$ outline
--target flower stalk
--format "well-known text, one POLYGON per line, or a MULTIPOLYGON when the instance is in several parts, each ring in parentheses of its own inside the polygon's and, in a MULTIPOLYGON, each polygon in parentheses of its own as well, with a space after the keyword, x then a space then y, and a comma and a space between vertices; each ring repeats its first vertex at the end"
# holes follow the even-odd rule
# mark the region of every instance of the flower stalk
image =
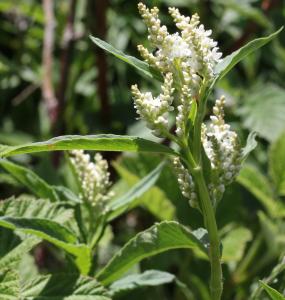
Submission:
POLYGON ((180 32, 170 34, 166 26, 162 25, 158 15, 159 11, 156 7, 149 9, 143 4, 139 3, 138 8, 149 33, 148 38, 153 48, 151 51, 139 44, 138 48, 139 52, 146 62, 160 73, 164 79, 160 94, 155 98, 151 92, 141 92, 136 85, 132 86, 132 91, 136 109, 139 117, 144 120, 155 136, 168 138, 180 147, 180 154, 173 159, 173 165, 182 194, 188 200, 190 205, 201 212, 209 238, 209 256, 211 268, 210 290, 212 300, 221 300, 223 285, 219 234, 215 214, 215 210, 225 190, 225 186, 232 182, 240 169, 241 159, 241 152, 236 133, 230 130, 230 126, 225 123, 224 116, 225 97, 217 99, 208 125, 203 123, 207 105, 207 99, 215 78, 214 70, 222 55, 219 51, 217 44, 211 37, 212 31, 204 28, 197 13, 190 17, 185 17, 175 8, 169 8, 169 12, 180 32), (175 134, 170 133, 170 117, 174 113, 176 124, 175 134))

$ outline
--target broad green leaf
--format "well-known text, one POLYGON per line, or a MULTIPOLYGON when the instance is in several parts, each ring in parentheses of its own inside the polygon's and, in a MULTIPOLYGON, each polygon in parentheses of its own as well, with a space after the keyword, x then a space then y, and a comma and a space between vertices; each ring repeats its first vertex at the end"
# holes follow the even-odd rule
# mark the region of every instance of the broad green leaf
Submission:
POLYGON ((98 273, 97 277, 104 285, 108 285, 125 273, 129 268, 143 259, 157 254, 163 252, 173 249, 185 248, 194 249, 203 255, 207 255, 207 251, 201 241, 196 237, 195 232, 191 232, 189 229, 174 221, 165 221, 155 225, 144 231, 138 234, 127 243, 110 261, 105 268, 98 273))
POLYGON ((238 178, 237 176, 237 181, 242 185, 255 196, 258 201, 260 201, 267 211, 272 217, 281 216, 285 216, 285 207, 281 203, 274 199, 274 195, 269 182, 267 178, 255 167, 251 165, 245 165, 240 172, 238 178))
POLYGON ((139 274, 135 274, 129 275, 111 284, 109 288, 110 291, 112 296, 119 293, 124 292, 138 288, 142 287, 151 286, 156 286, 173 282, 176 279, 175 275, 169 273, 156 270, 149 270, 139 274))
POLYGON ((252 238, 252 236, 251 231, 244 227, 238 227, 233 229, 223 238, 222 243, 223 247, 222 256, 222 260, 225 262, 239 262, 240 260, 243 256, 247 242, 249 242, 252 238))
MULTIPOLYGON (((151 213, 161 220, 173 220, 175 215, 175 208, 169 199, 168 199, 166 194, 157 186, 152 187, 146 192, 137 200, 137 204, 140 204, 147 208, 151 213)), ((135 185, 139 183, 139 177, 129 171, 121 165, 117 164, 118 163, 113 163, 116 170, 119 174, 122 179, 124 180, 131 186, 135 185)))
POLYGON ((85 245, 77 243, 77 239, 75 235, 65 227, 57 222, 46 219, 34 218, 1 217, 0 218, 0 226, 10 229, 15 230, 22 233, 29 234, 33 235, 37 237, 45 240, 63 249, 67 252, 75 256, 75 261, 78 267, 82 273, 87 274, 89 270, 91 262, 90 261, 90 249, 85 245))
POLYGON ((274 38, 282 31, 283 27, 278 30, 270 35, 266 37, 259 38, 251 41, 247 44, 226 57, 216 66, 215 71, 217 75, 216 80, 215 78, 215 83, 222 78, 238 63, 244 58, 269 42, 274 38))
POLYGON ((121 51, 115 48, 111 45, 104 41, 98 38, 91 36, 90 37, 90 38, 97 46, 106 51, 110 53, 121 60, 129 64, 144 74, 149 77, 154 78, 160 79, 158 73, 151 69, 149 65, 147 63, 136 58, 125 54, 121 51))
POLYGON ((257 134, 256 132, 252 132, 248 135, 245 147, 242 150, 242 159, 245 160, 247 158, 251 151, 252 151, 256 148, 257 144, 256 138, 257 134))
POLYGON ((270 142, 274 142, 285 130, 285 90, 278 86, 271 84, 264 84, 256 86, 252 92, 248 93, 244 96, 244 102, 242 106, 239 110, 239 114, 241 115, 243 122, 243 126, 252 131, 256 131, 260 137, 264 138, 270 142))
MULTIPOLYGON (((285 196, 285 133, 283 133, 278 139, 276 142, 271 145, 269 153, 269 164, 270 174, 275 184, 277 193, 281 195, 285 196)), ((285 106, 285 101, 284 104, 285 106)))
POLYGON ((59 202, 51 202, 46 199, 37 199, 31 196, 23 195, 16 198, 12 197, 6 200, 0 202, 0 215, 3 215, 11 217, 15 217, 19 218, 21 217, 30 218, 34 217, 38 218, 42 218, 52 220, 57 222, 63 224, 72 219, 73 217, 73 210, 62 207, 59 202))
POLYGON ((18 181, 31 190, 31 192, 35 194, 37 196, 43 198, 47 198, 51 200, 52 201, 57 201, 59 200, 57 195, 55 191, 52 186, 51 186, 42 179, 32 171, 29 169, 18 165, 7 160, 1 159, 0 160, 0 166, 6 170, 9 173, 15 177, 18 181))
POLYGON ((32 281, 28 283, 22 287, 22 295, 25 300, 93 300, 112 300, 107 295, 106 290, 94 279, 89 277, 81 276, 77 274, 67 274, 64 273, 60 274, 55 274, 51 275, 39 276, 32 281))
POLYGON ((111 202, 109 206, 110 212, 108 219, 111 220, 138 204, 138 198, 141 196, 153 186, 159 177, 162 170, 164 166, 164 163, 161 163, 150 173, 134 185, 127 193, 111 202))
POLYGON ((265 283, 261 281, 260 282, 261 286, 262 286, 268 295, 273 300, 285 300, 285 297, 277 291, 276 290, 269 286, 265 283))
POLYGON ((0 272, 0 299, 3 300, 19 300, 20 298, 20 290, 18 274, 13 270, 5 269, 1 269, 0 272))
POLYGON ((147 152, 162 153, 174 155, 175 151, 168 147, 154 142, 137 137, 114 135, 111 134, 107 135, 92 135, 82 136, 74 135, 60 136, 47 141, 27 144, 16 146, 7 146, 3 145, 0 148, 0 157, 6 157, 19 154, 21 154, 48 151, 71 150, 77 149, 103 151, 119 151, 142 152, 147 152))

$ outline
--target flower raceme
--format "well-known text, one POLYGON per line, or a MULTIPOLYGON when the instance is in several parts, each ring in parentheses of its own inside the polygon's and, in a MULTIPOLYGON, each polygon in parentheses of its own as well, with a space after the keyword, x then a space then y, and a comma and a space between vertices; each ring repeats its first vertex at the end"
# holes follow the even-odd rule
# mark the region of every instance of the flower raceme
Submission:
MULTIPOLYGON (((153 134, 160 137, 167 137, 181 146, 186 144, 191 149, 191 145, 190 118, 191 111, 203 105, 202 101, 206 88, 210 86, 215 76, 214 71, 216 64, 220 62, 222 55, 217 46, 217 42, 211 38, 212 30, 205 30, 204 25, 200 24, 199 16, 195 14, 190 17, 182 16, 177 8, 169 8, 169 12, 180 32, 170 34, 166 26, 162 25, 158 15, 159 11, 157 7, 150 9, 140 2, 138 5, 139 11, 148 30, 148 38, 153 49, 149 50, 142 45, 138 45, 138 50, 145 61, 153 68, 160 72, 164 80, 161 88, 161 92, 156 98, 149 92, 142 93, 136 85, 131 86, 135 107, 140 118, 146 122, 147 127, 151 129, 153 134), (170 132, 170 116, 175 113, 176 126, 175 135, 170 132)), ((239 171, 241 162, 241 151, 236 133, 230 130, 230 126, 224 122, 224 108, 225 100, 223 96, 216 101, 211 118, 209 127, 201 123, 201 143, 210 162, 211 168, 211 179, 208 186, 212 201, 215 205, 223 194, 226 185, 232 181, 239 171)), ((192 206, 197 207, 197 193, 193 179, 188 169, 183 165, 183 161, 177 157, 174 161, 174 169, 177 175, 180 187, 184 196, 189 199, 192 206)), ((194 123, 192 119, 192 131, 194 123)))
POLYGON ((74 150, 70 152, 70 161, 73 166, 79 182, 81 186, 81 197, 82 197, 91 203, 91 205, 103 212, 108 209, 107 204, 108 200, 113 196, 113 193, 108 190, 111 184, 110 179, 110 174, 108 171, 108 165, 107 161, 102 158, 101 154, 97 153, 94 157, 94 162, 91 161, 91 157, 82 150, 74 150))

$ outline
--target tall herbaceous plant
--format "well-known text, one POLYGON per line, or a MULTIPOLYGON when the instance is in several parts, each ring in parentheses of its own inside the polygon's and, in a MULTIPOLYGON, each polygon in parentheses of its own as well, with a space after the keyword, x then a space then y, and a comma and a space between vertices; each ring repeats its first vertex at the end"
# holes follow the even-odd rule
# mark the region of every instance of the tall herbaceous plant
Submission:
POLYGON ((193 249, 209 261, 211 269, 209 286, 212 300, 220 300, 223 292, 223 275, 221 262, 222 250, 215 214, 218 205, 228 185, 234 181, 246 156, 256 145, 255 134, 250 134, 245 147, 242 146, 237 135, 225 121, 224 110, 226 99, 223 95, 215 101, 209 120, 205 123, 204 118, 207 111, 207 100, 217 82, 223 77, 242 59, 274 38, 280 30, 267 37, 254 40, 224 59, 217 42, 212 39, 212 31, 205 29, 197 14, 188 17, 181 15, 178 9, 169 7, 169 13, 178 30, 170 34, 167 27, 161 24, 158 8, 149 9, 144 4, 138 3, 139 12, 148 30, 148 38, 152 49, 139 45, 138 50, 144 61, 126 55, 100 39, 91 37, 97 45, 126 62, 150 78, 161 81, 160 93, 156 95, 149 91, 142 91, 136 84, 131 87, 134 105, 138 115, 155 136, 165 138, 171 141, 171 147, 133 136, 122 136, 107 134, 84 136, 62 136, 43 142, 14 146, 0 145, 0 155, 4 158, 12 155, 44 151, 67 150, 71 152, 66 157, 78 187, 77 195, 66 187, 50 185, 30 170, 17 165, 5 159, 0 160, 1 167, 30 189, 34 196, 42 199, 26 198, 9 199, 0 204, 0 227, 30 236, 18 244, 8 257, 4 256, 5 272, 1 268, 4 259, 0 257, 0 274, 6 272, 3 281, 17 297, 20 285, 23 295, 30 299, 31 294, 43 296, 60 295, 64 297, 75 295, 84 297, 92 295, 99 299, 111 299, 126 283, 129 290, 135 287, 128 282, 140 282, 149 276, 160 282, 173 280, 173 275, 152 271, 119 280, 129 268, 143 259, 170 249, 186 248, 193 249), (170 161, 177 178, 181 192, 191 206, 199 211, 203 217, 205 229, 191 232, 190 229, 174 221, 165 221, 154 225, 150 228, 137 234, 102 268, 97 260, 98 246, 109 222, 121 215, 137 204, 137 199, 147 190, 154 185, 164 167, 165 161, 170 161), (98 152, 93 159, 82 150, 111 151, 151 152, 162 154, 162 163, 139 182, 123 196, 117 197, 112 191, 107 162, 98 152), (78 270, 78 275, 68 274, 41 276, 31 283, 21 286, 14 268, 23 251, 28 251, 42 240, 46 240, 65 251, 68 263, 78 270), (52 291, 47 290, 44 283, 53 279, 56 284, 66 280, 66 288, 56 285, 52 291))

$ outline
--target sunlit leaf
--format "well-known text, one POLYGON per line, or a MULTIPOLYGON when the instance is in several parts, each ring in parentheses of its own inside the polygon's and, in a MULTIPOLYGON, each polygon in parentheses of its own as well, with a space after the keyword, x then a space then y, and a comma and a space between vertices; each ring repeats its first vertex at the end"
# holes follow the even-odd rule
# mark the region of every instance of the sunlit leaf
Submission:
POLYGON ((77 149, 103 151, 119 151, 142 152, 149 152, 171 154, 175 154, 174 150, 170 148, 160 144, 137 137, 115 135, 109 134, 111 135, 93 135, 85 136, 69 135, 56 137, 44 142, 40 142, 15 146, 4 146, 0 147, 0 157, 6 157, 19 154, 21 154, 48 151, 71 150, 77 149))
POLYGON ((109 284, 121 276, 133 265, 148 257, 173 249, 185 248, 194 249, 202 254, 207 255, 207 251, 202 242, 196 237, 195 232, 191 232, 190 230, 176 222, 165 221, 155 225, 148 229, 138 234, 127 243, 111 260, 104 269, 98 273, 97 278, 105 285, 109 284))

